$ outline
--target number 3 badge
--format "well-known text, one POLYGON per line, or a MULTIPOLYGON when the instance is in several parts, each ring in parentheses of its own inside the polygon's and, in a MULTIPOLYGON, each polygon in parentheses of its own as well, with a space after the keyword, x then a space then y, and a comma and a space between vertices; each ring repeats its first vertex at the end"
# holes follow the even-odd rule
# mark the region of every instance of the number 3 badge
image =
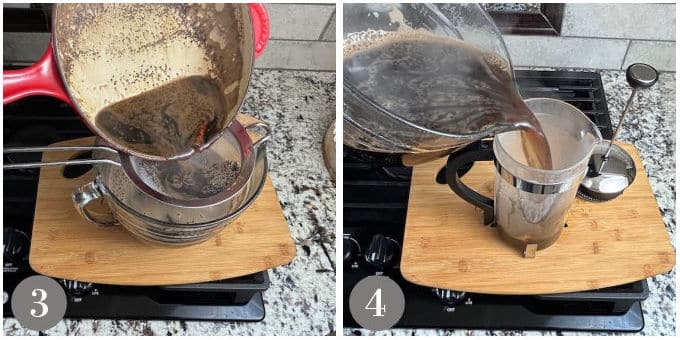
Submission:
POLYGON ((65 313, 67 304, 66 296, 62 287, 53 279, 40 275, 36 275, 25 279, 17 285, 12 295, 11 302, 11 307, 15 317, 24 328, 39 331, 43 331, 54 327, 63 317, 65 313))

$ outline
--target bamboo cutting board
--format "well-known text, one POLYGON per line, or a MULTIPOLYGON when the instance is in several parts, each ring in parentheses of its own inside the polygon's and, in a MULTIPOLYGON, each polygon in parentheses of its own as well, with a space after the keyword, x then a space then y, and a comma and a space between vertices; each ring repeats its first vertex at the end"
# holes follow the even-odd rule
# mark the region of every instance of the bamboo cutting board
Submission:
MULTIPOLYGON (((291 237, 273 186, 269 178, 257 199, 241 216, 216 236, 200 244, 177 248, 164 247, 143 242, 135 238, 122 227, 104 228, 89 224, 79 216, 70 199, 72 190, 94 179, 93 170, 76 179, 67 179, 62 176, 63 167, 48 167, 41 170, 29 260, 32 268, 38 273, 53 277, 105 284, 130 285, 163 285, 196 283, 231 278, 254 273, 291 262, 297 250, 291 237)), ((92 145, 95 139, 91 137, 59 143, 54 145, 92 145)), ((68 158, 68 152, 44 153, 43 161, 68 158)))
MULTIPOLYGON (((629 283, 670 271, 675 263, 675 255, 639 156, 633 145, 621 143, 622 147, 630 153, 636 163, 637 176, 631 186, 620 196, 609 202, 597 203, 576 199, 569 212, 567 220, 568 226, 553 246, 537 252, 536 258, 524 258, 520 251, 507 245, 499 238, 496 229, 482 224, 482 211, 455 195, 446 184, 437 184, 434 177, 446 162, 446 158, 414 167, 407 215, 401 264, 401 272, 407 280, 420 285, 477 293, 500 294, 541 294, 583 291, 629 283)), ((492 162, 478 162, 462 179, 470 187, 488 196, 492 197, 494 174, 492 162)))

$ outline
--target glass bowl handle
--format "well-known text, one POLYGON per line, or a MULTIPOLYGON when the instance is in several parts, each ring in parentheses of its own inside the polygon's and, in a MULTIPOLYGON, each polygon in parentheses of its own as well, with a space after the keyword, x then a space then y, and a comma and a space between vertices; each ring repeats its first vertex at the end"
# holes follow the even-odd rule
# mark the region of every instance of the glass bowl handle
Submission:
POLYGON ((260 138, 256 141, 254 141, 252 145, 254 150, 258 150, 260 147, 262 145, 271 139, 272 135, 272 131, 268 124, 264 122, 259 121, 248 125, 243 128, 247 131, 258 128, 262 128, 265 132, 264 134, 260 134, 260 138))
POLYGON ((72 194, 72 200, 77 211, 86 221, 101 227, 109 227, 119 224, 113 218, 109 221, 104 221, 94 217, 87 211, 86 206, 91 202, 97 199, 105 196, 99 188, 99 185, 95 179, 94 181, 88 183, 75 190, 72 194))

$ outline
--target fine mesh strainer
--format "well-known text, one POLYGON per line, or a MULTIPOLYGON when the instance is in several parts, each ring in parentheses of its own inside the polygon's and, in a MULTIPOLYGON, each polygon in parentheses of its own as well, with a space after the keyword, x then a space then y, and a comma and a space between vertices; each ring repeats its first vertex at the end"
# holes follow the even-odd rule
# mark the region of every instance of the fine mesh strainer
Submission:
MULTIPOLYGON (((208 149, 185 160, 157 162, 123 154, 114 154, 95 149, 93 156, 98 159, 109 159, 115 162, 120 162, 121 166, 114 166, 106 163, 96 165, 97 177, 95 184, 101 192, 113 196, 127 207, 156 220, 179 225, 188 225, 209 222, 222 218, 225 211, 229 210, 229 206, 242 194, 253 174, 258 153, 265 152, 261 146, 272 136, 266 123, 259 122, 244 126, 234 119, 220 139, 208 149), (253 142, 248 134, 248 130, 260 127, 265 131, 259 139, 253 142)), ((85 210, 82 215, 90 221, 85 210)))
MULTIPOLYGON (((226 205, 244 190, 253 173, 258 152, 264 152, 261 146, 271 138, 271 131, 265 122, 257 122, 244 126, 235 118, 219 139, 211 147, 184 160, 162 161, 151 161, 120 152, 105 145, 61 147, 28 147, 3 149, 4 153, 77 151, 92 150, 92 159, 78 159, 62 161, 14 164, 3 164, 4 169, 13 169, 52 166, 94 164, 98 174, 98 181, 103 190, 115 197, 127 206, 149 217, 171 223, 192 224, 210 221, 221 218, 226 205), (251 140, 247 132, 254 129, 265 130, 255 142, 251 140)), ((99 224, 91 218, 84 211, 83 216, 91 222, 99 224)))
POLYGON ((254 202, 261 191, 266 180, 267 168, 265 145, 263 144, 253 152, 255 159, 255 165, 249 180, 238 193, 226 200, 212 205, 200 207, 182 207, 169 205, 139 191, 120 167, 99 164, 95 168, 97 175, 95 180, 74 191, 72 198, 81 215, 90 222, 102 226, 120 225, 141 240, 167 246, 184 246, 203 242, 218 233, 236 219, 254 202), (88 203, 100 197, 105 198, 106 206, 103 219, 101 214, 92 215, 88 203))
POLYGON ((142 192, 158 200, 171 205, 186 207, 202 207, 218 204, 235 196, 249 180, 255 164, 254 154, 260 145, 269 139, 271 134, 266 123, 259 122, 243 127, 238 121, 234 120, 230 124, 227 131, 210 148, 187 159, 175 161, 157 161, 149 160, 124 154, 120 154, 120 162, 127 176, 142 192), (252 142, 246 130, 260 127, 267 130, 266 134, 256 142, 252 142))
POLYGON ((265 145, 271 134, 266 124, 259 122, 244 127, 235 119, 219 140, 207 150, 184 161, 156 162, 142 161, 134 157, 126 157, 96 149, 93 156, 122 164, 117 166, 101 162, 94 167, 96 175, 95 179, 75 190, 71 196, 77 210, 88 222, 102 226, 121 225, 138 238, 153 243, 172 246, 184 246, 205 241, 226 227, 252 204, 262 188, 267 172, 265 145), (89 204, 100 198, 104 199, 108 208, 104 214, 108 218, 101 218, 89 204), (247 130, 261 126, 267 132, 253 143, 247 130))

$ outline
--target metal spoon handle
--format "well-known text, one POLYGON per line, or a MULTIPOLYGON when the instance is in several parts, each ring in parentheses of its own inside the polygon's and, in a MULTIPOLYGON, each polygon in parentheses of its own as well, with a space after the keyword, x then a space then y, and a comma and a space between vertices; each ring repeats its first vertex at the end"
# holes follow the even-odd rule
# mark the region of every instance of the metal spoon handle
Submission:
POLYGON ((625 119, 626 115, 629 111, 632 104, 634 98, 637 92, 637 88, 633 88, 631 93, 623 110, 619 121, 615 130, 612 135, 611 139, 610 139, 608 147, 602 157, 602 162, 598 171, 598 173, 602 171, 606 163, 612 148, 613 143, 615 140, 620 130, 625 119))
POLYGON ((644 89, 649 88, 655 84, 658 81, 659 75, 656 69, 647 64, 641 63, 633 63, 626 70, 626 79, 632 89, 631 95, 630 95, 622 113, 618 124, 610 140, 607 150, 601 157, 602 161, 597 173, 601 173, 609 157, 613 143, 617 136, 628 112, 631 106, 638 89, 644 89))

